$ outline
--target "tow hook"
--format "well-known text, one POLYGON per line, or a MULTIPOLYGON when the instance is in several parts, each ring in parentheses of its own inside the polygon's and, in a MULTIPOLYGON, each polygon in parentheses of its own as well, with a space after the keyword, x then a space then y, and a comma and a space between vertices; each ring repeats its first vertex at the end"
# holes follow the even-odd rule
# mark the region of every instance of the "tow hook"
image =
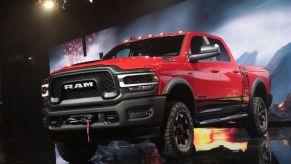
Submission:
POLYGON ((91 124, 93 121, 94 116, 90 114, 87 115, 85 115, 71 116, 67 121, 68 123, 73 125, 80 124, 86 125, 86 126, 87 142, 89 143, 91 142, 90 135, 90 128, 91 124))
POLYGON ((81 124, 85 125, 87 124, 87 120, 90 120, 90 122, 93 122, 94 116, 90 114, 86 115, 81 115, 71 116, 67 119, 67 123, 72 125, 76 125, 81 124))
POLYGON ((91 120, 87 119, 86 122, 86 128, 87 140, 89 144, 91 142, 90 137, 90 128, 91 120))

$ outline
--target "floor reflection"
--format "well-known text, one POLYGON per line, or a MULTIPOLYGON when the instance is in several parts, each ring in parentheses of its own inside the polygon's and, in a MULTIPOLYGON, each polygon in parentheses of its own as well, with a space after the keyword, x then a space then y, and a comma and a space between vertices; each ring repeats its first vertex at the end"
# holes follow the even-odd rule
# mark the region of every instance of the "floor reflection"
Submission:
POLYGON ((194 137, 195 135, 194 144, 195 146, 197 151, 210 150, 218 147, 222 145, 226 148, 232 150, 239 150, 243 151, 247 150, 247 148, 248 140, 243 138, 243 136, 247 136, 244 133, 235 128, 225 128, 221 129, 215 128, 199 128, 194 130, 194 137))
MULTIPOLYGON (((154 144, 147 141, 136 145, 132 145, 125 141, 114 141, 106 146, 99 146, 95 156, 91 159, 91 163, 97 164, 102 163, 144 163, 149 164, 172 163, 193 163, 197 164, 214 163, 255 163, 266 164, 277 163, 278 159, 273 160, 274 156, 272 152, 269 139, 266 137, 254 139, 250 139, 243 129, 227 128, 223 129, 213 128, 202 128, 200 129, 195 129, 194 134, 195 137, 194 142, 197 152, 192 156, 172 161, 173 160, 168 161, 159 156, 154 144)), ((57 164, 65 163, 57 153, 57 164)))
MULTIPOLYGON (((200 164, 223 164, 244 163, 253 164, 257 163, 262 164, 291 164, 291 127, 286 127, 284 128, 270 128, 266 137, 254 139, 248 137, 244 129, 228 128, 218 129, 220 128, 207 128, 195 129, 194 133, 195 137, 194 142, 197 152, 191 156, 182 158, 179 160, 165 160, 159 155, 154 144, 148 141, 139 144, 133 145, 125 141, 114 141, 107 145, 103 145, 99 146, 95 154, 89 163, 93 164, 114 163, 128 163, 133 164, 137 163, 154 164, 170 163, 177 164, 191 163, 200 164)), ((1 136, 8 133, 2 133, 0 129, 0 164, 16 164, 32 164, 36 163, 49 164, 68 164, 60 157, 47 136, 15 136, 11 137, 1 136)))

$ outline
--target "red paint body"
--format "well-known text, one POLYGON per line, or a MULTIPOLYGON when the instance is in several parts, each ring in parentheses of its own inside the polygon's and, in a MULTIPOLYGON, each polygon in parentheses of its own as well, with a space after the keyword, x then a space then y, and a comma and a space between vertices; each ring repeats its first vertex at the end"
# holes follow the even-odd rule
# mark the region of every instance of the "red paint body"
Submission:
MULTIPOLYGON (((160 78, 159 95, 162 95, 165 87, 172 78, 179 77, 185 79, 190 83, 193 91, 193 95, 196 100, 200 99, 200 95, 208 99, 212 99, 226 97, 241 97, 243 88, 240 69, 233 57, 228 47, 222 38, 203 33, 187 32, 177 33, 166 34, 148 37, 144 37, 140 39, 130 40, 127 43, 150 38, 172 36, 181 35, 185 35, 185 37, 180 54, 180 55, 172 57, 175 61, 166 61, 161 58, 163 57, 136 57, 120 58, 81 64, 65 67, 62 69, 52 73, 53 74, 64 71, 77 69, 87 67, 93 67, 97 65, 114 65, 126 70, 141 68, 147 68, 155 70, 160 78), (203 36, 218 39, 223 43, 230 58, 230 62, 212 62, 214 61, 209 62, 205 61, 192 63, 188 62, 188 52, 191 40, 194 36, 203 36)), ((244 66, 248 72, 249 80, 249 93, 253 92, 252 91, 253 82, 258 78, 263 81, 266 88, 267 93, 270 93, 270 84, 268 71, 264 67, 244 66)))

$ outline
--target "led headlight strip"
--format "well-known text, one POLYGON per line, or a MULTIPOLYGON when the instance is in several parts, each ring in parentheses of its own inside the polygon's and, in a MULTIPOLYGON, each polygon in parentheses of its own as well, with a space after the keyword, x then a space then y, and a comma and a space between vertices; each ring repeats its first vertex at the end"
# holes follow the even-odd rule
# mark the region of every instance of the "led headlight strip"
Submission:
POLYGON ((159 83, 159 79, 157 75, 153 72, 149 72, 145 73, 139 73, 125 74, 117 75, 120 87, 125 88, 129 88, 130 91, 136 91, 149 90, 159 83), (129 78, 127 81, 124 79, 129 78), (147 78, 147 75, 149 79, 145 79, 147 78), (131 78, 133 79, 130 79, 131 78))

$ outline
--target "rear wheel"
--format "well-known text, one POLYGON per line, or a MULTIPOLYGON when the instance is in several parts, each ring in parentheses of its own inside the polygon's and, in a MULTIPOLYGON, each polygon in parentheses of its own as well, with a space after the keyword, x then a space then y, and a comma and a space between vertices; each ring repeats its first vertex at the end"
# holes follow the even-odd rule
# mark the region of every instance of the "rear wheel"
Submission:
POLYGON ((161 155, 166 158, 179 158, 177 157, 188 155, 194 152, 195 149, 193 143, 194 136, 193 131, 193 121, 190 112, 188 108, 184 103, 180 102, 170 102, 166 104, 167 108, 166 111, 169 111, 169 115, 166 121, 163 132, 162 133, 160 138, 156 141, 156 145, 161 155))
POLYGON ((253 137, 259 137, 263 136, 267 132, 268 124, 267 108, 262 98, 258 97, 254 97, 251 102, 250 104, 249 111, 249 115, 247 119, 245 121, 246 129, 249 135, 253 137))
POLYGON ((56 147, 58 151, 58 152, 63 159, 69 162, 76 163, 81 162, 85 162, 91 159, 91 157, 95 154, 96 148, 97 146, 92 144, 84 145, 79 145, 60 143, 56 143, 56 147))
POLYGON ((248 142, 247 148, 246 155, 249 155, 246 157, 252 158, 252 161, 256 162, 254 163, 265 164, 271 164, 272 162, 272 152, 270 142, 266 137, 262 137, 260 138, 250 139, 248 142))

